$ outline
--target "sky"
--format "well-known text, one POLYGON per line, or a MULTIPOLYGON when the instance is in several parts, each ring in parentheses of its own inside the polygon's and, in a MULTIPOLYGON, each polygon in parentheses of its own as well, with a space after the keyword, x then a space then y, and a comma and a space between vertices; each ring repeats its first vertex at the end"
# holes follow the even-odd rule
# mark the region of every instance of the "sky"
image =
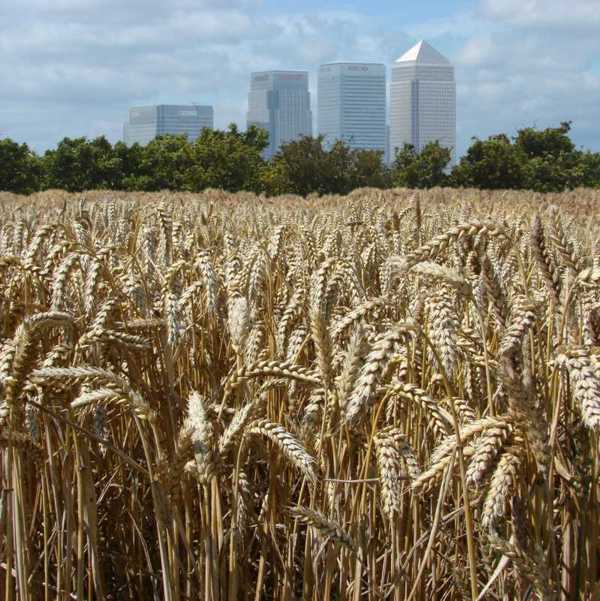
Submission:
POLYGON ((553 127, 566 120, 573 121, 572 137, 579 147, 600 150, 600 0, 429 0, 425 2, 336 0, 101 0, 0 0, 0 136, 27 143, 39 152, 52 147, 63 137, 106 135, 112 142, 121 138, 129 106, 163 103, 214 105, 216 127, 223 128, 233 121, 244 127, 250 71, 270 69, 304 69, 310 71, 312 100, 316 104, 316 74, 319 64, 337 61, 382 62, 389 66, 418 40, 425 39, 455 64, 457 85, 457 151, 462 155, 473 137, 483 138, 501 132, 513 135, 520 127, 553 127))

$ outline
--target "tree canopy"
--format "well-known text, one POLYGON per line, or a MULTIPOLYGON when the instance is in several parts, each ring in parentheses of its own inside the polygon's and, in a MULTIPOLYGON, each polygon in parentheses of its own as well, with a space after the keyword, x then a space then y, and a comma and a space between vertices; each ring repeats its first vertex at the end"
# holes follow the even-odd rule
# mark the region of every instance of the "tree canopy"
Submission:
POLYGON ((419 154, 413 146, 408 144, 398 151, 392 166, 392 181, 395 186, 413 188, 428 188, 445 185, 448 181, 447 169, 452 159, 451 150, 442 147, 437 141, 426 145, 419 154))
POLYGON ((48 188, 59 188, 72 192, 76 192, 92 189, 113 189, 121 187, 122 177, 122 167, 119 160, 115 155, 113 145, 104 137, 99 137, 89 142, 85 137, 79 138, 64 138, 58 145, 56 149, 47 151, 42 158, 42 163, 44 174, 44 185, 48 188))
POLYGON ((452 173, 452 178, 455 185, 489 189, 526 189, 541 192, 558 192, 582 186, 600 187, 600 180, 595 160, 598 154, 584 152, 577 149, 569 136, 571 122, 562 122, 559 127, 539 130, 531 127, 519 130, 512 140, 504 134, 492 136, 484 141, 475 138, 472 144, 452 173))
POLYGON ((42 171, 39 159, 28 147, 26 144, 18 144, 9 139, 0 139, 0 190, 10 191, 20 194, 29 194, 40 189, 41 182, 40 181, 42 171))
POLYGON ((453 171, 452 178, 454 184, 463 187, 473 187, 487 189, 519 189, 523 187, 524 178, 523 171, 526 160, 524 154, 515 147, 506 135, 498 135, 491 137, 484 141, 475 139, 465 155, 453 171))
POLYGON ((389 187, 389 179, 382 152, 360 149, 352 149, 341 141, 336 141, 329 149, 325 148, 323 137, 303 137, 298 140, 284 144, 266 169, 265 179, 267 193, 290 193, 305 195, 312 193, 325 194, 346 194, 356 188, 365 186, 378 187, 389 187))
POLYGON ((397 151, 390 165, 386 165, 381 151, 352 148, 340 140, 326 147, 323 137, 304 137, 282 145, 277 154, 267 162, 262 156, 268 144, 268 133, 253 126, 243 133, 233 123, 225 130, 204 129, 196 140, 189 140, 184 136, 167 135, 158 137, 145 146, 134 145, 129 147, 122 142, 112 144, 105 138, 64 138, 56 147, 39 156, 26 145, 7 139, 0 140, 0 190, 24 194, 50 188, 60 188, 73 192, 94 189, 113 189, 149 191, 176 190, 197 192, 209 188, 220 188, 232 192, 245 190, 268 194, 346 194, 358 187, 387 188, 391 187, 428 188, 439 186, 470 187, 486 189, 525 189, 543 192, 553 192, 582 187, 600 187, 600 153, 578 149, 570 138, 571 122, 563 122, 558 127, 542 129, 530 127, 519 130, 513 138, 502 133, 483 139, 474 138, 466 153, 456 165, 451 166, 452 152, 437 142, 428 143, 420 152, 408 144, 397 151))

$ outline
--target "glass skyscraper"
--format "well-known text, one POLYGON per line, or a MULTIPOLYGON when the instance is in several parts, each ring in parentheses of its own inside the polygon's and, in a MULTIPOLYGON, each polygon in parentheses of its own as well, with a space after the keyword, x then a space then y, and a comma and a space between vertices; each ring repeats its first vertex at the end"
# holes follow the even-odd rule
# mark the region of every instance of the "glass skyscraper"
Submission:
POLYGON ((269 145, 264 153, 265 158, 271 158, 278 150, 281 145, 304 136, 312 136, 312 113, 310 105, 310 96, 308 84, 308 72, 302 71, 265 71, 251 74, 250 88, 248 102, 247 126, 254 125, 266 130, 269 135, 269 145))
POLYGON ((129 120, 124 126, 124 140, 127 145, 139 144, 145 145, 159 135, 172 134, 176 135, 185 134, 191 140, 196 139, 204 128, 213 128, 214 114, 212 106, 187 105, 157 105, 153 106, 134 107, 129 110, 129 120))
POLYGON ((419 153, 430 142, 438 141, 442 147, 451 149, 453 164, 456 156, 456 91, 454 68, 446 58, 426 42, 421 41, 397 60, 392 67, 390 91, 390 160, 394 159, 396 150, 401 149, 406 144, 412 144, 419 153))
POLYGON ((376 150, 385 153, 386 149, 386 70, 384 64, 360 63, 332 63, 320 66, 318 80, 318 133, 324 136, 325 144, 328 148, 337 140, 344 141, 350 148, 376 150))

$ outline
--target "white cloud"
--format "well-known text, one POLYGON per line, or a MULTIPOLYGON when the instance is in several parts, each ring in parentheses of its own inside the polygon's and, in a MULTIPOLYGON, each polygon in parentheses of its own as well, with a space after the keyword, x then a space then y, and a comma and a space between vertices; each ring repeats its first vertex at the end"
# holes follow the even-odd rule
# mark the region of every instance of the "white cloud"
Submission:
MULTIPOLYGON (((15 6, 0 9, 5 14, 10 11, 10 19, 0 19, 0 80, 12 82, 3 92, 4 102, 39 107, 30 117, 39 123, 33 142, 37 147, 53 145, 56 121, 63 119, 63 111, 73 116, 63 121, 64 135, 79 135, 97 131, 103 123, 123 121, 131 104, 158 102, 205 102, 214 104, 218 127, 233 121, 244 122, 249 71, 273 68, 304 68, 314 71, 318 63, 340 59, 375 60, 385 52, 384 36, 375 28, 371 33, 363 27, 365 16, 354 12, 329 10, 314 14, 259 14, 257 0, 178 0, 174 2, 131 0, 125 3, 115 0, 58 0, 52 3, 40 0, 24 0, 19 11, 15 6)), ((2 130, 19 139, 23 139, 22 127, 14 122, 2 130)), ((0 118, 11 109, 5 105, 0 111, 0 118)))
POLYGON ((564 29, 575 26, 587 29, 597 27, 600 23, 600 7, 597 0, 483 0, 481 8, 482 14, 491 19, 500 21, 508 24, 535 28, 539 29, 554 26, 564 29))
POLYGON ((217 127, 223 127, 232 121, 244 124, 249 73, 254 70, 278 68, 309 69, 313 94, 318 64, 339 60, 359 60, 391 63, 417 38, 424 37, 446 52, 456 65, 458 87, 459 151, 463 151, 473 135, 483 136, 531 124, 552 125, 564 119, 574 119, 579 143, 600 146, 600 126, 596 117, 600 99, 600 76, 590 67, 600 54, 600 42, 592 31, 600 18, 593 9, 600 0, 543 0, 481 0, 474 10, 411 26, 407 33, 398 24, 354 10, 287 11, 263 11, 260 0, 141 0, 26 0, 10 3, 0 1, 0 80, 3 84, 0 112, 0 132, 41 149, 54 145, 62 136, 96 135, 104 131, 114 139, 118 137, 129 106, 142 103, 167 102, 194 102, 214 104, 217 127))
POLYGON ((573 136, 578 143, 600 149, 600 124, 592 117, 600 104, 600 76, 591 69, 593 58, 600 54, 600 41, 596 35, 590 35, 590 25, 600 21, 600 7, 597 1, 573 0, 567 3, 563 0, 482 0, 478 13, 480 32, 467 38, 456 57, 459 86, 459 128, 463 133, 472 132, 481 137, 500 132, 514 133, 516 129, 531 125, 542 127, 558 125, 562 120, 574 120, 573 136))

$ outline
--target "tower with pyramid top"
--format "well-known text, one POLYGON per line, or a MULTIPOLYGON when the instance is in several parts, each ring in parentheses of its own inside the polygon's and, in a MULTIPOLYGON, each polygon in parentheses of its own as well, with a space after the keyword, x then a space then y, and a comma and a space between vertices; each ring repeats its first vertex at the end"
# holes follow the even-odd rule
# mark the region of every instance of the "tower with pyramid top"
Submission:
POLYGON ((390 89, 390 159, 394 158, 396 151, 402 149, 405 144, 411 144, 419 152, 430 142, 438 141, 442 146, 452 150, 452 164, 455 160, 456 136, 456 91, 454 68, 445 57, 425 41, 420 41, 399 58, 392 66, 390 89))

